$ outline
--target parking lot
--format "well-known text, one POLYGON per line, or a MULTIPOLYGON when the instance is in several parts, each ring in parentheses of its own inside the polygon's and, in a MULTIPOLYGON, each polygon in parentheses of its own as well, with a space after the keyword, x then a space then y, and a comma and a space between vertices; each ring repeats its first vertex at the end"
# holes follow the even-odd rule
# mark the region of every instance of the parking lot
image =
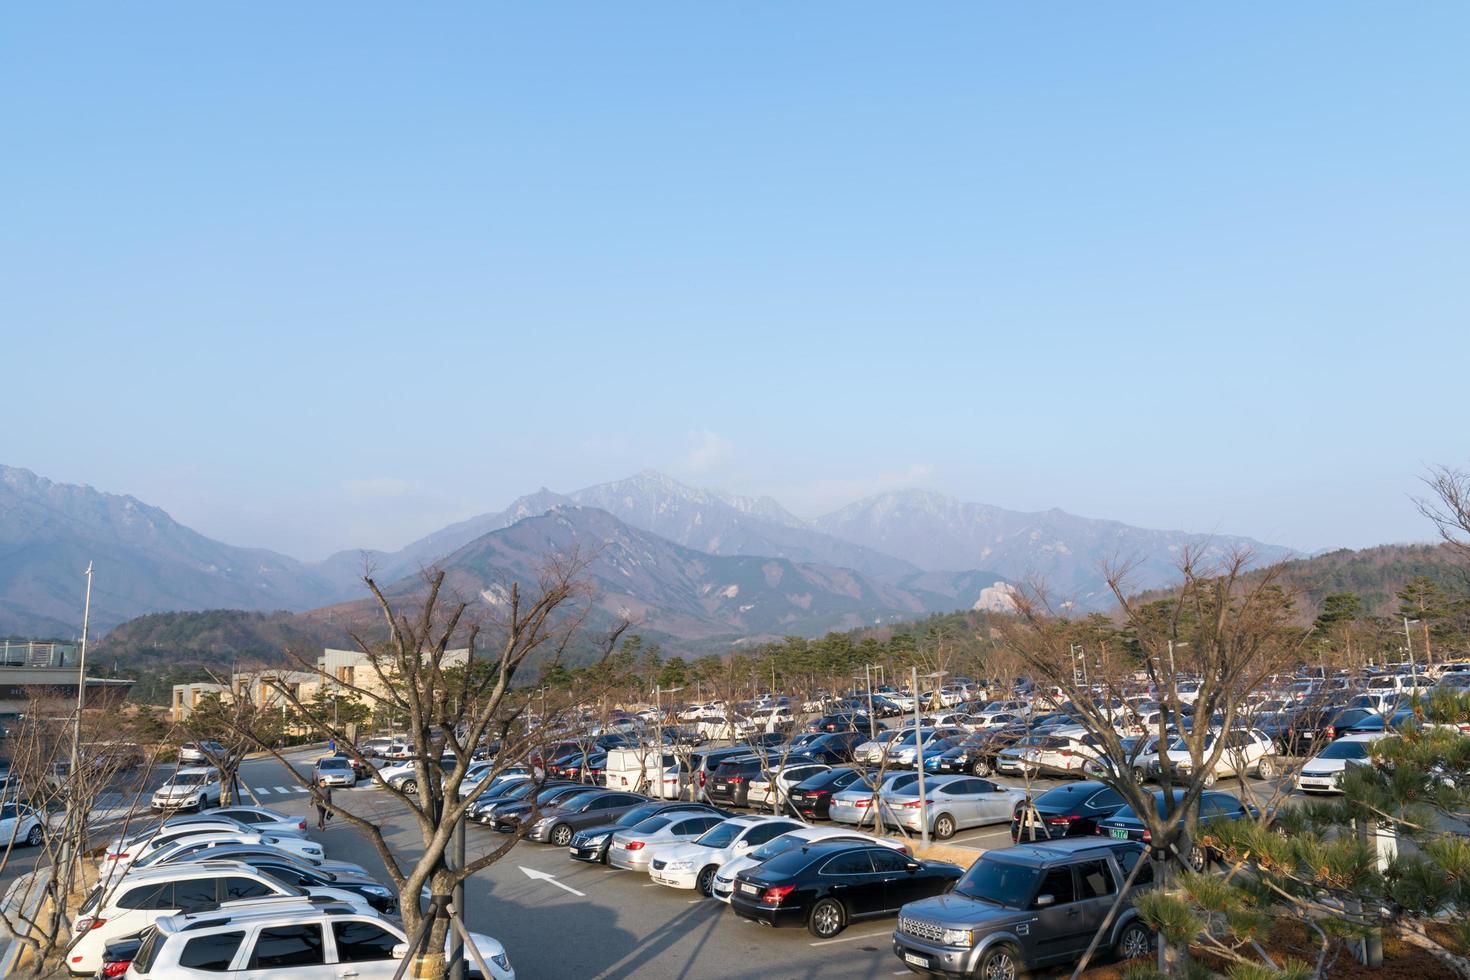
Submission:
MULTIPOLYGON (((834 939, 819 941, 800 928, 772 929, 742 919, 720 903, 650 882, 647 876, 572 861, 561 848, 522 841, 499 862, 473 878, 465 890, 469 925, 502 941, 520 978, 616 977, 885 977, 909 974, 891 950, 890 937, 895 923, 891 917, 855 923, 834 939)), ((358 789, 337 791, 335 802, 380 823, 392 845, 411 855, 417 848, 418 832, 396 800, 364 782, 358 789)), ((308 814, 308 795, 270 759, 248 761, 240 773, 264 805, 294 814, 308 814)), ((359 863, 374 871, 381 866, 374 849, 349 826, 336 826, 310 835, 324 843, 329 857, 359 863)), ((1010 846, 1009 829, 998 825, 959 832, 949 844, 982 849, 1010 846)), ((472 824, 467 833, 470 858, 505 842, 501 834, 472 824)), ((307 773, 320 750, 297 752, 288 758, 299 771, 307 773)), ((1060 783, 1056 780, 1035 780, 1032 785, 1038 792, 1060 783)), ((1270 786, 1258 783, 1257 792, 1269 794, 1270 786)))

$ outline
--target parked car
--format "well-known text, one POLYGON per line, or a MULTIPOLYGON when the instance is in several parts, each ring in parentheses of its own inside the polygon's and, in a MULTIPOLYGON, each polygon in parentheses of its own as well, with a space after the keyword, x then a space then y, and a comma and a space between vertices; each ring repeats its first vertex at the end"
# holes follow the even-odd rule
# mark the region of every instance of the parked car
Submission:
POLYGON ((6 802, 0 808, 0 851, 15 845, 39 846, 44 842, 46 830, 43 813, 24 803, 6 802))
POLYGON ((524 797, 520 800, 497 805, 487 812, 481 821, 499 832, 518 833, 524 828, 526 821, 536 817, 540 812, 554 809, 563 803, 586 794, 605 792, 577 782, 561 782, 545 787, 538 793, 524 797))
POLYGON ((692 840, 727 819, 724 815, 703 811, 676 812, 654 815, 634 826, 613 833, 608 843, 607 860, 608 866, 645 873, 661 847, 692 840))
POLYGON ((548 808, 543 808, 539 817, 522 832, 526 839, 548 843, 561 847, 568 847, 579 830, 614 820, 627 812, 648 802, 648 798, 639 794, 598 789, 587 789, 583 793, 566 798, 548 808))
POLYGON ((728 905, 734 890, 734 882, 739 873, 749 870, 794 847, 805 846, 821 841, 842 841, 863 844, 876 844, 892 848, 907 857, 912 856, 907 844, 892 838, 877 838, 843 828, 800 825, 782 834, 757 848, 748 851, 743 855, 729 859, 715 874, 709 896, 728 905))
POLYGON ((710 777, 704 788, 704 797, 717 805, 740 807, 748 806, 750 781, 764 774, 765 764, 761 758, 752 755, 734 757, 720 763, 710 777))
POLYGON ((304 836, 307 829, 305 818, 289 816, 265 807, 236 804, 214 809, 203 815, 176 815, 167 817, 163 824, 168 827, 179 827, 203 820, 212 820, 226 819, 235 821, 247 829, 259 833, 281 836, 304 836))
POLYGON ((1126 804, 1118 792, 1102 782, 1089 780, 1054 787, 1035 798, 1029 808, 1023 803, 1017 806, 1011 820, 1011 840, 1029 842, 1074 836, 1093 836, 1098 820, 1110 816, 1126 804))
POLYGON ((336 899, 368 913, 371 909, 359 896, 333 889, 299 889, 245 863, 220 861, 181 864, 133 871, 112 889, 98 883, 83 902, 72 925, 72 934, 78 937, 66 954, 66 966, 73 975, 91 975, 99 969, 106 944, 138 933, 163 916, 185 911, 212 909, 225 902, 269 896, 290 896, 303 899, 313 895, 336 899))
POLYGON ((271 856, 268 849, 248 851, 238 847, 209 852, 210 859, 239 861, 261 870, 278 880, 303 889, 333 889, 357 895, 376 911, 386 914, 396 914, 398 910, 398 899, 395 891, 360 871, 328 870, 279 852, 271 856))
POLYGON ((772 813, 790 812, 786 805, 790 789, 807 779, 831 768, 825 764, 802 761, 782 765, 778 762, 773 762, 768 770, 751 778, 747 787, 746 804, 753 809, 769 809, 772 813))
POLYGON ((510 786, 505 793, 498 796, 479 799, 466 810, 466 817, 484 826, 498 828, 500 814, 513 809, 521 813, 528 812, 531 801, 553 797, 559 794, 569 794, 588 789, 583 784, 560 780, 549 780, 542 782, 534 780, 525 780, 510 786))
POLYGON ((196 767, 178 770, 161 784, 151 797, 150 806, 155 811, 186 809, 200 810, 220 803, 221 789, 216 769, 196 767))
POLYGON ((103 849, 97 860, 99 877, 116 876, 134 862, 154 851, 167 846, 180 838, 209 833, 227 833, 242 834, 251 832, 242 824, 230 818, 192 822, 145 829, 127 837, 114 837, 103 849))
POLYGON ((926 781, 924 798, 919 797, 917 781, 900 790, 886 792, 882 799, 885 824, 896 824, 918 833, 927 819, 930 832, 939 840, 948 840, 960 829, 988 824, 1009 822, 1016 807, 1029 795, 1025 789, 1006 787, 982 778, 965 775, 929 777, 926 781))
MULTIPOLYGON (((972 865, 949 893, 903 905, 893 937, 893 953, 913 972, 989 978, 1018 978, 1033 970, 1069 963, 1079 958, 1109 916, 1118 894, 1137 862, 1146 860, 1144 847, 1132 842, 1075 838, 987 851, 972 865)), ((1132 959, 1148 954, 1153 938, 1131 903, 1125 903, 1109 927, 1103 941, 1119 958, 1132 959)), ((1145 864, 1134 884, 1134 891, 1152 885, 1152 870, 1145 864)))
MULTIPOLYGON (((1203 774, 1203 783, 1206 787, 1213 786, 1219 777, 1243 775, 1251 771, 1260 779, 1272 779, 1276 772, 1275 743, 1261 731, 1250 729, 1233 729, 1229 732, 1211 731, 1205 739, 1203 754, 1207 758, 1215 751, 1215 747, 1223 737, 1225 745, 1211 770, 1203 774)), ((1184 779, 1188 778, 1193 766, 1191 754, 1183 738, 1177 738, 1169 742, 1165 750, 1175 771, 1184 779)), ((1161 752, 1156 752, 1135 764, 1142 766, 1148 778, 1157 780, 1162 774, 1161 752)))
POLYGON ((801 746, 800 753, 819 762, 831 765, 839 765, 853 761, 856 747, 868 738, 864 733, 852 731, 842 731, 822 734, 801 746))
MULTIPOLYGON (((391 980, 399 971, 409 936, 399 922, 347 904, 279 901, 224 909, 215 912, 161 916, 145 935, 127 976, 138 979, 203 975, 231 980, 295 980, 348 977, 364 980, 391 980)), ((515 974, 502 944, 488 936, 470 931, 469 938, 493 975, 485 980, 514 980, 515 974)))
POLYGON ((180 745, 178 753, 178 760, 181 765, 198 765, 212 762, 217 759, 224 757, 227 753, 226 748, 219 742, 206 740, 185 742, 180 745))
POLYGON ((1371 750, 1374 743, 1387 736, 1383 732, 1371 733, 1349 734, 1329 743, 1315 756, 1305 762, 1296 778, 1296 788, 1304 793, 1339 793, 1342 776, 1349 766, 1371 764, 1371 750))
POLYGON ((360 742, 357 748, 360 754, 368 758, 375 758, 384 756, 388 748, 396 742, 400 742, 403 740, 384 736, 369 738, 360 742))
POLYGON ((740 916, 774 926, 805 924, 811 934, 823 941, 835 937, 852 921, 893 914, 906 903, 939 894, 959 880, 963 870, 955 865, 936 861, 918 861, 884 846, 837 841, 805 845, 785 851, 768 861, 736 876, 730 907, 740 916))
POLYGON ((901 728, 877 732, 875 737, 862 740, 853 750, 852 757, 853 761, 873 765, 878 765, 882 763, 887 749, 892 742, 905 734, 901 728))
POLYGON ((849 787, 865 774, 865 770, 851 766, 828 769, 814 774, 790 788, 788 795, 788 800, 792 809, 809 819, 828 819, 833 794, 849 787))
POLYGON ((824 715, 812 720, 803 727, 806 732, 828 732, 847 731, 868 732, 875 726, 880 729, 888 727, 881 723, 871 721, 868 716, 856 713, 839 713, 824 715))
POLYGON ((608 864, 608 849, 612 836, 621 831, 633 828, 649 818, 657 816, 691 812, 717 815, 723 818, 729 815, 705 804, 694 802, 665 802, 656 800, 644 803, 625 811, 615 819, 577 829, 569 845, 569 856, 574 860, 608 864))
MULTIPOLYGON (((208 852, 208 860, 231 860, 254 864, 258 858, 290 859, 328 874, 352 877, 369 877, 366 869, 360 865, 344 861, 323 858, 319 860, 301 855, 288 854, 276 847, 263 844, 245 844, 235 843, 211 847, 208 852)), ((190 860, 192 855, 179 856, 177 851, 168 863, 178 863, 182 860, 190 860)))
POLYGON ((649 864, 650 881, 675 888, 692 889, 709 898, 716 872, 728 861, 740 856, 780 835, 803 826, 799 821, 781 817, 749 817, 733 817, 712 827, 699 837, 685 843, 660 848, 649 864))
MULTIPOLYGON (((1252 804, 1244 804, 1234 796, 1223 792, 1207 791, 1201 794, 1198 804, 1199 820, 1255 818, 1260 811, 1252 804)), ((1098 835, 1120 840, 1134 840, 1145 844, 1149 839, 1149 833, 1144 822, 1131 807, 1124 805, 1110 816, 1096 821, 1096 831, 1098 835)), ((1204 871, 1214 857, 1204 845, 1196 840, 1186 858, 1186 862, 1197 871, 1204 871)), ((1157 790, 1153 795, 1155 807, 1161 810, 1165 804, 1165 790, 1157 790)), ((1181 789, 1173 789, 1172 798, 1176 806, 1182 803, 1186 793, 1181 789)))
POLYGON ((874 807, 880 798, 917 784, 918 772, 897 772, 886 774, 880 787, 874 785, 877 776, 859 778, 847 787, 835 793, 829 802, 829 818, 836 822, 862 825, 874 823, 874 807))

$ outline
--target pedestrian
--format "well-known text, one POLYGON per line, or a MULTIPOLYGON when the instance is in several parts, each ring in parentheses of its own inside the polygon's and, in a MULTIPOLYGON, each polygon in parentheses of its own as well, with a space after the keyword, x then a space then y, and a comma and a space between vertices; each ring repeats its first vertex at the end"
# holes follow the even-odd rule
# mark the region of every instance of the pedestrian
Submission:
POLYGON ((325 830, 327 822, 331 819, 332 814, 329 808, 332 802, 332 789, 328 786, 318 786, 315 803, 318 815, 318 830, 325 830))

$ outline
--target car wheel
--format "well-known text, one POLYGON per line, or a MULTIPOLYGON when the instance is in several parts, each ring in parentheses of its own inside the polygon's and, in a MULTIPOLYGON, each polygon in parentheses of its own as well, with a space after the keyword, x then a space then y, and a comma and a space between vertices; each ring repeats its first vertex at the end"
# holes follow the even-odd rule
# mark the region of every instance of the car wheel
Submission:
POLYGON ((1257 766, 1257 775, 1259 779, 1268 780, 1273 779, 1276 773, 1274 763, 1269 757, 1263 757, 1259 762, 1257 766))
POLYGON ((935 819, 934 826, 934 832, 937 839, 942 840, 947 840, 953 837, 956 829, 953 817, 947 814, 941 814, 935 819))
POLYGON ((1216 783, 1217 777, 1213 770, 1205 773, 1202 779, 1202 785, 1206 788, 1212 788, 1216 783))
POLYGON ((831 898, 823 898, 815 904, 809 916, 808 927, 810 933, 820 939, 830 938, 841 932, 845 925, 845 910, 840 902, 831 898))
POLYGON ((1135 921, 1125 926, 1118 938, 1114 948, 1115 958, 1122 960, 1131 960, 1147 955, 1150 951, 1152 943, 1152 936, 1143 924, 1135 921))
POLYGON ((401 788, 404 793, 410 795, 416 794, 417 790, 417 784, 415 779, 407 779, 401 784, 401 788))
POLYGON ((1017 951, 1011 946, 1002 944, 990 949, 981 960, 977 975, 982 980, 1018 980, 1023 974, 1017 951))
POLYGON ((711 865, 702 869, 699 873, 696 880, 696 891, 700 894, 706 897, 713 897, 712 889, 713 881, 717 871, 717 866, 711 865))
POLYGON ((25 841, 28 846, 36 847, 41 845, 43 840, 43 832, 41 826, 38 824, 33 826, 26 836, 25 841))
POLYGON ((1140 767, 1134 767, 1132 771, 1135 781, 1140 784, 1144 783, 1146 780, 1146 772, 1140 767))
POLYGON ((572 828, 565 824, 557 824, 552 830, 549 836, 550 842, 557 847, 569 847, 573 834, 572 828))
POLYGON ((1187 857, 1187 863, 1190 868, 1196 872, 1201 873, 1205 871, 1209 863, 1208 853, 1203 846, 1197 844, 1192 846, 1187 857))
POLYGON ((981 777, 989 776, 993 771, 990 762, 984 759, 978 759, 971 765, 971 770, 973 775, 981 777))

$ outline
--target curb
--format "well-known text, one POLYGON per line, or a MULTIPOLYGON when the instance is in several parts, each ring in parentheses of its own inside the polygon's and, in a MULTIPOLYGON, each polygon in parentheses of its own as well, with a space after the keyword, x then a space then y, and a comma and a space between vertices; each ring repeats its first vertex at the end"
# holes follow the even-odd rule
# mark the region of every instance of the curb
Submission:
MULTIPOLYGON (((21 911, 22 915, 29 918, 35 915, 45 895, 51 872, 49 868, 20 875, 6 892, 0 906, 7 914, 15 903, 14 896, 18 889, 29 881, 40 886, 33 888, 25 907, 21 911)), ((4 947, 0 954, 0 977, 8 976, 13 969, 24 946, 8 928, 4 928, 3 939, 4 947)))

